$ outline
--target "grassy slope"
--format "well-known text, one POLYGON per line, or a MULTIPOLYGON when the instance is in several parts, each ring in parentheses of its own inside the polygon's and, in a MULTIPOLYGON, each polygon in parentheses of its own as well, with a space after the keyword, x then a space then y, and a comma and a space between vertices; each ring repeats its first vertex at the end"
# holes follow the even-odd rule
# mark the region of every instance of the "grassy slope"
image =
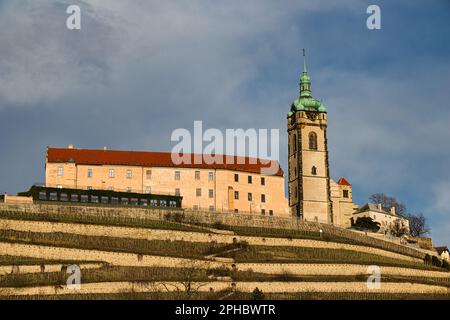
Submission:
POLYGON ((341 249, 313 248, 295 247, 250 246, 244 250, 224 254, 220 256, 233 258, 237 262, 286 263, 326 263, 359 264, 386 266, 394 266, 430 270, 444 271, 442 269, 418 263, 361 252, 341 249))
POLYGON ((32 244, 60 247, 99 250, 153 255, 166 256, 189 258, 203 258, 207 255, 235 248, 240 244, 197 243, 182 241, 158 240, 131 239, 102 236, 89 236, 66 233, 43 233, 27 232, 8 230, 0 230, 0 241, 9 242, 32 244))

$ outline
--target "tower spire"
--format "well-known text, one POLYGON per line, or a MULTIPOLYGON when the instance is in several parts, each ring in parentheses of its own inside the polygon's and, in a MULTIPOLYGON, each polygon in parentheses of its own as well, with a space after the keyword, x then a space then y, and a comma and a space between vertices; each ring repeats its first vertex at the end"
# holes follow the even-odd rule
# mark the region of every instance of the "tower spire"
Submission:
POLYGON ((303 73, 306 73, 307 75, 307 71, 306 58, 306 52, 304 47, 303 50, 303 60, 304 64, 303 69, 303 73))
POLYGON ((306 56, 306 52, 304 48, 303 49, 303 70, 302 74, 300 78, 300 97, 307 97, 311 96, 311 83, 310 78, 307 71, 306 56))

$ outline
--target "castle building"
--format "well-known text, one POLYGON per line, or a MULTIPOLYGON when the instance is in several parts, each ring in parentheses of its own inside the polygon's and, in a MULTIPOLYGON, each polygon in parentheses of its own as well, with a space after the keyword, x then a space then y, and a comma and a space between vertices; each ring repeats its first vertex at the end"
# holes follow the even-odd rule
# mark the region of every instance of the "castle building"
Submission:
POLYGON ((179 195, 183 197, 182 206, 187 209, 259 214, 262 215, 289 216, 287 200, 285 197, 284 174, 278 163, 274 164, 248 158, 234 157, 233 164, 225 163, 225 156, 222 164, 207 164, 203 162, 197 164, 192 153, 190 164, 175 165, 172 160, 171 153, 76 149, 71 146, 67 148, 48 148, 47 153, 45 173, 46 187, 124 191, 128 192, 179 195), (271 166, 279 169, 275 175, 267 175, 261 174, 262 169, 271 166))
POLYGON ((380 224, 379 233, 387 232, 391 226, 396 220, 399 220, 401 224, 409 230, 409 222, 407 218, 397 213, 396 212, 395 207, 391 207, 389 211, 383 209, 381 204, 375 204, 367 203, 352 214, 351 221, 351 225, 355 224, 357 219, 361 217, 367 217, 380 224))
POLYGON ((291 108, 287 115, 288 147, 288 176, 289 206, 291 215, 304 220, 333 224, 349 228, 351 215, 357 207, 352 201, 351 191, 351 184, 343 178, 337 183, 330 178, 329 161, 327 137, 327 109, 321 102, 313 97, 311 93, 311 81, 307 70, 305 54, 304 55, 304 65, 300 80, 300 88, 299 97, 292 103, 291 108))

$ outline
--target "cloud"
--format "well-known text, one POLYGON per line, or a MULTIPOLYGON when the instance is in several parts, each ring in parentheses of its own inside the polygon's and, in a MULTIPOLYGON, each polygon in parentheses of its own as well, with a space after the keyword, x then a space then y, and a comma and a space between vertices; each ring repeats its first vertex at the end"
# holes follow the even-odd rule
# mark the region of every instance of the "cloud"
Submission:
POLYGON ((172 83, 172 91, 185 95, 172 98, 187 104, 209 89, 218 102, 233 94, 240 85, 254 76, 259 62, 273 58, 273 48, 267 46, 256 52, 247 47, 279 32, 285 20, 290 21, 297 15, 325 7, 324 1, 291 6, 280 6, 274 1, 229 1, 222 3, 171 1, 141 1, 133 5, 120 1, 34 1, 6 1, 0 13, 0 39, 2 46, 0 57, 0 96, 6 104, 30 106, 39 102, 50 103, 74 96, 94 94, 99 91, 104 92, 120 85, 128 85, 133 79, 131 72, 147 72, 147 85, 164 85, 166 90, 172 83), (77 4, 81 6, 82 31, 71 31, 66 29, 65 22, 68 16, 65 11, 68 4, 77 4), (13 26, 14 32, 7 32, 13 26))
POLYGON ((450 183, 448 178, 447 180, 436 183, 433 188, 433 195, 431 199, 431 205, 426 211, 428 217, 431 218, 429 222, 432 229, 432 234, 434 242, 434 245, 450 245, 450 196, 449 198, 450 190, 450 183))

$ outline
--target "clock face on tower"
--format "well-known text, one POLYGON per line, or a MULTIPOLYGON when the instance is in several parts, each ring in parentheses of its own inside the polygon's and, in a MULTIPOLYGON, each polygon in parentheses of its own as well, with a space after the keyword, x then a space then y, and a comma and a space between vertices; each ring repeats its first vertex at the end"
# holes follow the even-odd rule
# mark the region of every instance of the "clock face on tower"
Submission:
POLYGON ((314 121, 318 119, 318 113, 314 112, 306 112, 306 115, 309 120, 314 121))

